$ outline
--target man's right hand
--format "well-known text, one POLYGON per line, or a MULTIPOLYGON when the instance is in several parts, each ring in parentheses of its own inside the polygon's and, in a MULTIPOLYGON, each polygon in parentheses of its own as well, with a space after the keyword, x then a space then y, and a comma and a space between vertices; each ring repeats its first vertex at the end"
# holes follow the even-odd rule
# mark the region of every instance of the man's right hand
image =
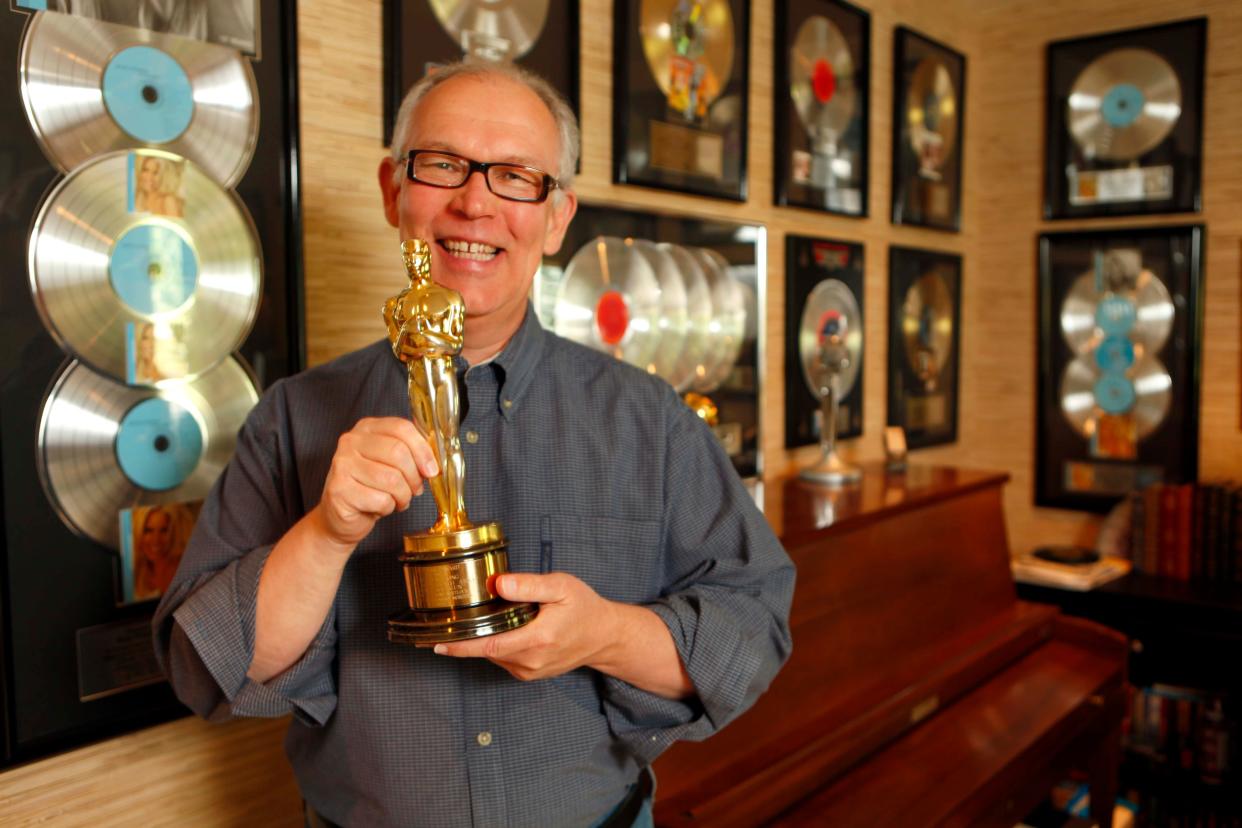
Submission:
POLYGON ((407 508, 411 500, 422 492, 424 479, 435 476, 439 471, 432 449, 411 420, 396 417, 362 419, 339 439, 319 504, 315 507, 316 523, 325 540, 350 551, 369 534, 379 518, 407 508))

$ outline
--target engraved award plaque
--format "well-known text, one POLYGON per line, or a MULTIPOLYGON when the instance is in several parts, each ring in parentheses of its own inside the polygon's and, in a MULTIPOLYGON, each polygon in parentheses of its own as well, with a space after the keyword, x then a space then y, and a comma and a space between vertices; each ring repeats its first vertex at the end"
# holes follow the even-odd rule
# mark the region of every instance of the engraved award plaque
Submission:
POLYGON ((538 614, 535 604, 507 602, 493 591, 495 577, 507 571, 507 543, 500 525, 492 522, 476 526, 469 521, 464 503, 465 477, 464 457, 458 433, 460 410, 454 357, 461 352, 464 340, 465 307, 460 294, 431 280, 429 245, 420 239, 402 242, 403 258, 410 282, 408 288, 386 301, 383 312, 395 356, 407 365, 409 396, 413 421, 432 448, 440 473, 427 480, 436 501, 438 518, 426 532, 405 536, 401 555, 409 608, 388 618, 389 641, 420 646, 489 635, 522 626, 538 614))

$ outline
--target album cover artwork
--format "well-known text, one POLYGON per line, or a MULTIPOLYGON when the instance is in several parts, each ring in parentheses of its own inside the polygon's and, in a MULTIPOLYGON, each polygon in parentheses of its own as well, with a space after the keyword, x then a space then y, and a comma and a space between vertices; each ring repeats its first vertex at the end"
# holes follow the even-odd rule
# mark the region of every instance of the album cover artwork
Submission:
POLYGON ((1041 505, 1105 512, 1127 493, 1154 483, 1192 483, 1197 477, 1199 370, 1202 295, 1200 290, 1204 227, 1190 226, 1045 234, 1040 239, 1038 420, 1036 462, 1036 502, 1041 505))
POLYGON ((895 33, 892 166, 892 220, 893 224, 916 225, 952 231, 960 230, 966 59, 961 53, 905 27, 898 27, 895 33))
POLYGON ((1123 31, 1051 43, 1047 51, 1047 104, 1046 169, 1044 215, 1049 219, 1196 211, 1200 209, 1204 55, 1206 50, 1207 18, 1197 18, 1154 27, 1123 31))
POLYGON ((614 24, 613 181, 744 201, 746 197, 747 115, 750 4, 739 0, 704 0, 690 3, 679 0, 616 0, 614 24))
POLYGON ((778 205, 802 207, 851 216, 866 216, 868 211, 868 169, 870 54, 870 14, 841 0, 779 0, 776 10, 774 124, 775 200, 778 205))

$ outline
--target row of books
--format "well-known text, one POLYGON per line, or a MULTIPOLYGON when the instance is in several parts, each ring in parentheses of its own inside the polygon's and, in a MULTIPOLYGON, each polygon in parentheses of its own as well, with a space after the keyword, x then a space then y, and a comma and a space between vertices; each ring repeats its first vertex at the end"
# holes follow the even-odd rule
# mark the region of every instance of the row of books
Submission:
POLYGON ((1128 725, 1124 739, 1127 750, 1144 756, 1153 761, 1163 772, 1183 773, 1211 786, 1236 782, 1239 757, 1232 755, 1238 748, 1239 725, 1237 713, 1226 696, 1202 691, 1157 684, 1143 688, 1130 688, 1128 725))
POLYGON ((1156 484, 1130 495, 1130 529, 1129 558, 1137 571, 1185 581, 1198 580, 1242 583, 1242 485, 1222 484, 1156 484))

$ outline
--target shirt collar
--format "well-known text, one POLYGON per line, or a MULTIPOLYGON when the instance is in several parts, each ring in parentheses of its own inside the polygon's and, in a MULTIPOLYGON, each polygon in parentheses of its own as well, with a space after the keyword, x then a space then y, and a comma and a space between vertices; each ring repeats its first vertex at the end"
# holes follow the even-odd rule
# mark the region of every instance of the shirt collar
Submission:
POLYGON ((547 337, 529 301, 523 322, 502 350, 489 362, 495 367, 499 393, 498 405, 503 416, 508 417, 518 408, 527 389, 537 374, 537 367, 542 358, 547 337))

